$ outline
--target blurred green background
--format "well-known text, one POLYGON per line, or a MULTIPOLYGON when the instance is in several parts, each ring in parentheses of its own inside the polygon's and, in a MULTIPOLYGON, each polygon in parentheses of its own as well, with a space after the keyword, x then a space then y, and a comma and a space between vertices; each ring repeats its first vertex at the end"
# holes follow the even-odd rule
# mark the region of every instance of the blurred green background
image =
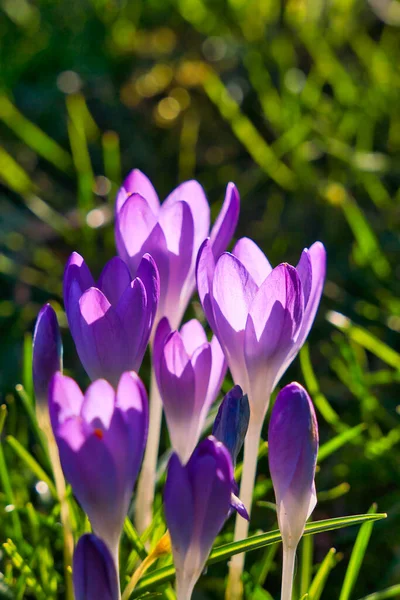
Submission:
MULTIPOLYGON (((237 236, 249 235, 264 249, 272 264, 286 261, 296 264, 302 248, 319 238, 328 250, 328 273, 324 296, 308 347, 290 369, 283 382, 296 379, 306 384, 317 406, 322 443, 362 423, 347 442, 325 460, 317 477, 317 489, 323 493, 313 517, 318 519, 367 511, 374 501, 389 517, 376 525, 352 599, 392 585, 400 581, 400 419, 399 415, 400 249, 400 4, 393 0, 207 0, 63 0, 0 0, 0 394, 9 411, 5 429, 40 458, 16 385, 21 380, 30 396, 29 335, 40 306, 50 299, 57 310, 65 341, 65 366, 86 384, 67 330, 61 295, 63 267, 73 248, 83 254, 96 275, 115 252, 113 236, 113 203, 120 180, 133 168, 140 168, 151 178, 162 199, 182 180, 195 177, 205 188, 215 216, 219 209, 228 180, 237 183, 243 203, 237 236)), ((47 552, 40 578, 49 582, 53 557, 60 574, 54 585, 61 591, 61 552, 49 508, 35 487, 37 478, 8 443, 2 444, 11 488, 0 485, 0 541, 14 536, 16 505, 23 524, 24 541, 18 549, 29 565, 36 539, 28 531, 30 505, 43 519, 47 552)), ((337 599, 357 530, 345 529, 314 538, 314 564, 318 564, 333 544, 339 558, 322 598, 337 599)), ((279 588, 279 552, 272 558, 267 580, 262 568, 265 555, 260 551, 248 556, 248 598, 269 598, 263 586, 276 598, 279 588)), ((253 530, 273 528, 274 515, 262 501, 273 501, 265 458, 259 465, 260 504, 254 508, 253 530)), ((4 597, 36 597, 25 575, 14 596, 8 585, 21 571, 4 556, 4 597)), ((213 567, 202 585, 205 598, 221 598, 227 566, 213 567)))

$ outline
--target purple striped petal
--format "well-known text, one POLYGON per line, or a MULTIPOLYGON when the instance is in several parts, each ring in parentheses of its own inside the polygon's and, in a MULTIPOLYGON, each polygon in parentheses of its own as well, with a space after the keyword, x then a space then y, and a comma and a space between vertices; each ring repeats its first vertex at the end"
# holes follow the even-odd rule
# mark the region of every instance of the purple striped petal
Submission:
POLYGON ((125 179, 121 188, 117 196, 116 205, 116 211, 119 212, 126 200, 134 193, 139 195, 146 199, 153 213, 157 215, 160 209, 160 204, 158 195, 148 177, 138 169, 133 169, 125 179))
POLYGON ((32 374, 36 400, 37 404, 47 410, 48 394, 49 383, 53 375, 58 371, 62 371, 62 342, 56 314, 50 304, 46 304, 40 311, 36 321, 33 339, 32 374))
POLYGON ((272 270, 271 266, 265 255, 257 245, 250 239, 245 237, 238 240, 231 253, 238 258, 238 259, 251 275, 257 286, 260 287, 272 270))

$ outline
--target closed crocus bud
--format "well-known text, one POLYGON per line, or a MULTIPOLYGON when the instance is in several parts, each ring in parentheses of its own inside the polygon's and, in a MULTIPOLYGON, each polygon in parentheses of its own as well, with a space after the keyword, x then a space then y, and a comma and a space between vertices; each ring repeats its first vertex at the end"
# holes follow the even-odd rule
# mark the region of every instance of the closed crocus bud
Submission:
POLYGON ((284 555, 282 585, 282 600, 291 600, 294 562, 296 549, 304 530, 305 524, 316 504, 316 496, 314 479, 318 450, 318 427, 312 403, 305 389, 299 383, 292 383, 283 388, 279 393, 272 411, 268 435, 269 459, 270 471, 276 498, 278 522, 282 537, 284 555))
POLYGON ((199 253, 197 276, 199 294, 206 316, 224 351, 235 382, 248 394, 252 415, 256 414, 259 421, 263 419, 267 410, 270 396, 277 383, 304 343, 315 317, 322 291, 325 275, 326 254, 322 244, 317 242, 303 252, 296 268, 284 262, 273 269, 265 256, 255 243, 247 238, 242 238, 236 244, 231 254, 224 252, 216 262, 209 241, 205 241, 199 253))
POLYGON ((64 276, 64 301, 70 329, 82 364, 91 379, 104 378, 116 385, 122 373, 129 370, 139 371, 149 339, 158 304, 159 290, 159 278, 157 268, 151 256, 145 253, 138 266, 136 277, 132 281, 126 264, 118 257, 111 259, 104 268, 96 285, 83 257, 74 252, 67 263, 64 276))
POLYGON ((134 485, 141 463, 147 437, 148 419, 148 407, 146 391, 139 377, 133 372, 127 372, 122 375, 116 391, 106 380, 97 380, 91 384, 84 395, 74 380, 59 373, 55 374, 50 384, 49 395, 49 407, 52 426, 59 451, 61 464, 66 478, 71 485, 74 493, 90 519, 94 532, 105 541, 117 565, 119 538, 128 509, 134 485))
POLYGON ((92 534, 85 534, 79 540, 74 553, 73 564, 73 582, 74 586, 75 600, 119 600, 120 596, 119 585, 116 568, 110 553, 107 547, 102 540, 92 534))
POLYGON ((203 570, 215 538, 221 529, 227 517, 230 508, 231 486, 233 475, 232 460, 226 448, 211 435, 197 447, 186 466, 182 465, 176 453, 170 459, 164 495, 164 505, 167 524, 171 538, 174 562, 176 571, 177 600, 190 600, 195 585, 203 570))
POLYGON ((210 343, 201 324, 195 318, 183 325, 179 332, 171 330, 168 320, 163 317, 158 326, 153 345, 153 362, 159 389, 163 403, 172 446, 183 464, 188 461, 200 437, 210 407, 217 397, 226 372, 226 363, 219 343, 215 336, 210 343))
POLYGON ((231 454, 232 462, 235 467, 237 457, 243 445, 247 430, 250 416, 250 410, 247 395, 244 395, 240 386, 236 385, 225 396, 219 408, 213 427, 212 433, 218 440, 222 442, 231 454))
POLYGON ((173 329, 177 329, 195 288, 195 264, 198 251, 205 238, 210 235, 213 251, 216 257, 223 252, 231 240, 237 224, 239 212, 239 195, 233 183, 228 184, 222 208, 210 232, 210 209, 203 189, 199 183, 193 180, 182 183, 171 193, 161 205, 157 194, 149 179, 141 172, 135 168, 127 177, 118 193, 116 205, 116 243, 119 254, 129 267, 132 276, 136 276, 139 263, 144 252, 149 252, 156 262, 160 275, 160 300, 157 321, 164 316, 168 318, 173 329))
MULTIPOLYGON (((243 394, 240 386, 235 386, 225 396, 220 406, 213 426, 212 435, 221 442, 228 450, 232 458, 233 468, 236 464, 237 457, 242 447, 247 431, 250 414, 250 410, 247 396, 243 394)), ((236 482, 233 478, 232 484, 231 507, 239 513, 244 519, 249 520, 249 516, 246 508, 238 496, 238 487, 236 482)))
POLYGON ((62 370, 62 342, 56 314, 50 304, 46 304, 40 311, 36 321, 33 339, 33 361, 32 365, 33 375, 33 382, 37 406, 38 408, 47 410, 49 382, 55 373, 62 370))

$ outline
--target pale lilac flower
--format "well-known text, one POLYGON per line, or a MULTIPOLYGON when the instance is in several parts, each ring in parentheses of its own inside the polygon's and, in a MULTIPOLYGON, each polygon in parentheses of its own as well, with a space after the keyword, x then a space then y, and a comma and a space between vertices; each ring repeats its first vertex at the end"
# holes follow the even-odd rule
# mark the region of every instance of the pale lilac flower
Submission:
POLYGON ((209 410, 218 394, 226 372, 226 363, 218 340, 214 337, 210 343, 200 322, 194 319, 184 324, 179 331, 172 331, 167 318, 163 318, 157 327, 153 349, 153 362, 160 394, 162 399, 172 446, 183 464, 188 461, 200 437, 209 410))
POLYGON ((104 378, 116 385, 122 372, 130 370, 139 371, 149 339, 158 304, 159 290, 159 278, 157 268, 151 256, 147 254, 142 257, 135 277, 132 281, 126 264, 118 257, 111 259, 104 268, 96 284, 83 258, 74 251, 67 264, 64 276, 64 301, 69 324, 79 357, 86 371, 91 379, 104 378))
POLYGON ((136 276, 139 263, 144 253, 149 252, 156 262, 160 275, 160 299, 157 321, 164 316, 168 318, 173 329, 178 328, 195 287, 195 266, 198 250, 206 237, 210 235, 213 254, 217 257, 224 251, 231 239, 237 224, 239 212, 239 195, 235 186, 230 182, 227 187, 224 204, 210 232, 210 209, 203 189, 199 183, 193 180, 182 183, 171 193, 161 205, 156 192, 149 179, 136 168, 126 178, 117 196, 116 209, 116 243, 119 254, 129 267, 132 277, 136 276))
POLYGON ((119 600, 120 596, 119 583, 115 564, 111 555, 107 547, 102 540, 92 534, 85 534, 79 540, 74 553, 73 562, 73 579, 75 600, 119 600))
POLYGON ((229 513, 233 473, 232 460, 226 448, 211 435, 197 447, 186 466, 182 465, 177 454, 173 454, 169 463, 167 480, 164 495, 164 503, 166 519, 171 539, 176 576, 177 600, 190 600, 195 585, 203 570, 215 538, 221 529, 229 513))
POLYGON ((62 371, 62 354, 63 350, 61 337, 56 314, 50 304, 45 304, 39 312, 36 322, 33 338, 33 351, 32 372, 36 403, 47 410, 48 394, 49 383, 53 375, 58 371, 62 371))
POLYGON ((50 384, 49 395, 49 407, 51 423, 59 451, 61 464, 66 478, 69 482, 77 498, 90 519, 94 532, 106 542, 116 563, 119 538, 128 509, 135 481, 141 464, 147 436, 148 420, 148 405, 146 391, 139 377, 133 371, 122 374, 116 391, 104 378, 91 383, 84 396, 74 380, 59 373, 55 374, 50 384))
POLYGON ((216 262, 209 240, 204 243, 199 253, 197 269, 197 279, 199 294, 206 316, 225 353, 234 380, 248 394, 252 413, 261 423, 268 407, 269 397, 281 377, 295 357, 303 344, 313 323, 320 299, 324 282, 326 257, 323 245, 319 242, 304 250, 296 268, 284 263, 273 269, 263 253, 254 242, 247 238, 241 238, 231 253, 223 253, 216 262))

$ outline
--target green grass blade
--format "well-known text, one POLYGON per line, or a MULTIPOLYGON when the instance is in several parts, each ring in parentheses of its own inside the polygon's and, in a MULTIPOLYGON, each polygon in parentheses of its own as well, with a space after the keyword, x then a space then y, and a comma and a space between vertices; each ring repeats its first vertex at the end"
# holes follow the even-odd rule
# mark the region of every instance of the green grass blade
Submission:
POLYGON ((367 330, 359 326, 354 325, 349 318, 335 311, 331 311, 327 313, 326 317, 329 322, 340 330, 346 333, 349 338, 354 341, 389 365, 398 370, 400 369, 400 354, 387 345, 367 330))
MULTIPOLYGON (((207 564, 212 564, 226 560, 233 555, 258 549, 281 541, 281 536, 279 530, 275 530, 270 532, 250 537, 242 541, 226 544, 214 549, 211 553, 207 564)), ((354 525, 363 524, 367 522, 386 518, 386 514, 382 513, 370 513, 366 514, 335 518, 306 524, 304 535, 312 535, 323 532, 354 525)), ((130 598, 135 598, 172 579, 175 574, 175 569, 171 565, 157 570, 143 577, 133 592, 130 598)))
POLYGON ((33 388, 32 365, 32 335, 30 332, 26 332, 24 337, 23 352, 23 385, 29 397, 33 399, 33 388))
POLYGON ((51 493, 54 499, 58 499, 58 495, 55 487, 51 479, 44 470, 37 462, 27 450, 23 447, 17 439, 10 435, 6 439, 7 442, 14 451, 20 458, 36 476, 39 480, 43 480, 48 485, 50 493, 51 493))
POLYGON ((37 439, 43 451, 44 457, 46 461, 46 469, 47 467, 50 471, 52 468, 49 457, 47 445, 45 438, 43 433, 39 427, 36 416, 35 411, 31 399, 27 394, 23 386, 18 383, 15 389, 18 395, 29 418, 32 428, 37 439))
POLYGON ((342 423, 338 414, 331 406, 325 396, 320 391, 319 385, 312 366, 309 349, 307 344, 300 350, 300 364, 307 389, 317 409, 326 422, 332 426, 337 431, 341 431, 345 429, 346 425, 342 423))
POLYGON ((309 588, 309 600, 319 600, 325 586, 328 577, 331 571, 336 564, 336 548, 331 548, 328 552, 321 564, 309 588))
POLYGON ((361 600, 384 600, 390 598, 400 598, 400 583, 384 590, 371 594, 360 599, 361 600))
POLYGON ((339 434, 321 446, 319 450, 318 457, 318 462, 321 462, 345 444, 350 441, 355 439, 365 430, 366 426, 364 423, 358 425, 339 434))
POLYGON ((33 150, 63 172, 72 172, 72 161, 70 155, 50 137, 29 120, 21 113, 17 109, 3 93, 0 97, 0 119, 23 141, 33 150))
MULTIPOLYGON (((372 531, 374 521, 366 521, 361 527, 356 539, 350 559, 343 584, 339 598, 339 600, 349 600, 360 570, 372 531)), ((373 505, 370 510, 369 514, 373 515, 376 514, 376 505, 373 505)))
MULTIPOLYGON (((14 506, 14 508, 10 513, 13 524, 13 530, 15 538, 19 541, 23 539, 22 529, 18 511, 15 506, 15 501, 13 492, 8 472, 7 465, 4 454, 2 441, 0 441, 0 480, 2 488, 8 504, 14 506)), ((2 405, 0 408, 0 421, 1 425, 0 430, 0 435, 3 428, 7 413, 6 405, 2 405)))
POLYGON ((313 560, 313 536, 303 536, 301 543, 301 554, 300 577, 300 594, 301 596, 305 595, 308 591, 310 585, 312 568, 313 560))
POLYGON ((137 554, 142 561, 146 558, 148 554, 142 541, 140 537, 129 518, 127 516, 124 523, 124 532, 129 540, 132 544, 137 554))

